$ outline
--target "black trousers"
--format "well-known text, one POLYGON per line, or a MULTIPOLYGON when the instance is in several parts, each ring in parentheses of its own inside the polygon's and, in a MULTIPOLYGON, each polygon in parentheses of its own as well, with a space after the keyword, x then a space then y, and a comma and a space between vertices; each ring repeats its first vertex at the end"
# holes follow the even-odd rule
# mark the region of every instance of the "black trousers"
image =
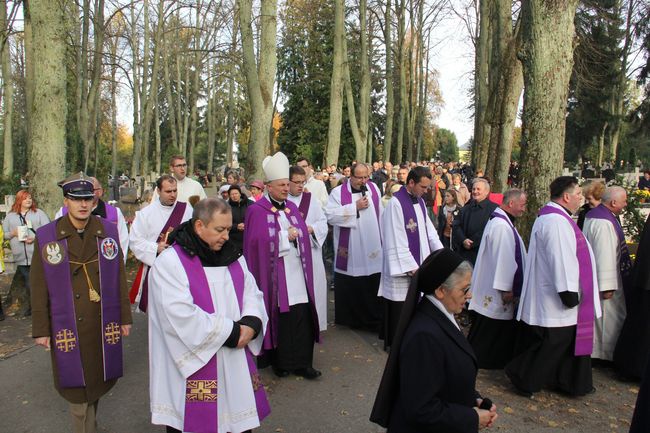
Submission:
POLYGON ((383 309, 381 298, 377 296, 381 274, 377 273, 367 276, 354 277, 342 274, 338 272, 334 274, 335 296, 335 323, 357 329, 364 329, 373 332, 378 332, 381 327, 383 319, 383 309))

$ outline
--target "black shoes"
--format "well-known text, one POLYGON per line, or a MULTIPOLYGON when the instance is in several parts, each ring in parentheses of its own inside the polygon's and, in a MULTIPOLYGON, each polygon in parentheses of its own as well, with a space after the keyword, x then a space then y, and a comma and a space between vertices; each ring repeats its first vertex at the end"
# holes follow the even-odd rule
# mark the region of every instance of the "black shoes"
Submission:
POLYGON ((290 372, 287 370, 280 369, 275 367, 273 367, 273 371, 276 376, 281 378, 289 376, 290 372))
POLYGON ((312 367, 306 367, 308 368, 299 369, 294 371, 294 374, 302 377, 309 380, 314 380, 321 376, 322 374, 321 372, 317 370, 312 367))
MULTIPOLYGON (((293 374, 304 378, 310 380, 315 380, 323 374, 317 370, 312 367, 306 367, 308 368, 303 368, 293 371, 293 374)), ((273 372, 277 377, 282 378, 289 376, 292 373, 288 370, 281 369, 279 368, 273 367, 273 372)))

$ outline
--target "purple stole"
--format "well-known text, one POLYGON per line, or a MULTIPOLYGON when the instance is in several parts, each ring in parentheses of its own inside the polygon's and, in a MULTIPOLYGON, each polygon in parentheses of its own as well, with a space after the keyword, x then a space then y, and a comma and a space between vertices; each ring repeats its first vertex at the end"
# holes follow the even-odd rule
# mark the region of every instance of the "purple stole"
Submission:
MULTIPOLYGON (((106 217, 105 219, 111 222, 116 224, 118 220, 118 217, 117 208, 109 204, 104 202, 105 207, 106 211, 106 217)), ((62 216, 66 216, 68 212, 68 208, 64 206, 62 209, 62 216)))
POLYGON ((279 255, 280 212, 284 212, 291 223, 298 231, 297 246, 299 250, 314 326, 314 339, 318 342, 320 333, 314 299, 313 269, 310 240, 308 230, 304 219, 300 218, 298 207, 287 199, 284 211, 279 210, 272 205, 268 197, 265 196, 247 209, 246 217, 248 222, 248 227, 244 233, 244 253, 249 268, 256 279, 257 284, 264 293, 266 307, 269 318, 269 328, 264 337, 264 349, 273 349, 277 347, 278 339, 278 322, 280 313, 288 313, 290 310, 284 261, 279 255))
MULTIPOLYGON (((339 240, 336 255, 336 259, 335 268, 340 270, 347 271, 348 267, 348 262, 349 246, 351 229, 348 227, 340 227, 339 232, 339 240)), ((352 203, 352 196, 350 183, 346 181, 341 185, 341 205, 344 206, 352 203)), ((379 196, 377 191, 375 190, 376 186, 371 182, 366 185, 370 185, 367 190, 369 190, 377 218, 378 226, 380 225, 379 218, 379 196)))
POLYGON ((523 270, 522 251, 522 247, 520 239, 516 229, 508 217, 496 211, 491 214, 491 218, 499 218, 505 221, 511 227, 513 234, 515 242, 515 261, 517 265, 517 269, 515 272, 513 280, 513 287, 512 292, 515 297, 520 297, 523 285, 523 270))
POLYGON ((311 199, 312 194, 309 192, 303 192, 302 195, 300 203, 298 207, 299 212, 303 219, 304 220, 306 221, 310 207, 311 199))
MULTIPOLYGON (((418 230, 417 217, 410 195, 404 186, 392 195, 396 197, 400 204, 402 209, 404 222, 404 229, 407 236, 409 251, 418 265, 421 265, 419 232, 418 230)), ((428 238, 428 230, 426 224, 427 214, 424 201, 421 197, 417 199, 421 208, 425 222, 425 228, 428 238)))
MULTIPOLYGON (((51 345, 56 361, 57 374, 60 388, 86 387, 79 345, 79 334, 77 330, 67 240, 58 240, 56 226, 57 220, 38 229, 37 236, 41 250, 41 258, 49 297, 51 324, 51 345)), ((123 373, 121 331, 120 272, 119 247, 117 227, 100 218, 106 237, 97 239, 101 303, 102 336, 104 380, 107 381, 121 377, 123 373)))
MULTIPOLYGON (((187 205, 187 202, 177 202, 177 203, 164 226, 161 230, 158 240, 162 239, 170 228, 174 229, 180 225, 187 205)), ((142 275, 142 280, 136 280, 138 283, 142 281, 142 291, 138 308, 143 312, 147 312, 148 302, 148 279, 149 267, 144 271, 144 265, 141 263, 142 272, 138 271, 142 275)))
POLYGON ((576 333, 575 356, 591 355, 593 348, 594 301, 593 289, 594 285, 593 278, 593 269, 588 244, 586 238, 577 225, 569 215, 556 207, 546 205, 539 212, 539 216, 551 214, 556 214, 565 218, 569 223, 574 231, 576 239, 576 255, 578 260, 580 291, 580 303, 578 307, 577 328, 576 333))
MULTIPOLYGON (((187 378, 186 387, 184 422, 183 431, 198 433, 218 433, 218 387, 217 358, 215 354, 204 366, 187 378)), ((205 272, 198 256, 190 257, 177 243, 173 247, 177 254, 188 278, 190 291, 195 304, 210 315, 215 312, 214 306, 205 272)), ((270 407, 252 355, 250 351, 246 346, 245 353, 254 393, 258 417, 262 421, 270 412, 270 407)), ((244 271, 237 260, 227 266, 233 283, 240 311, 242 311, 245 282, 244 271)))
POLYGON ((601 219, 607 220, 613 225, 619 240, 619 247, 621 253, 619 263, 619 268, 623 282, 630 276, 632 268, 632 263, 622 227, 620 223, 610 210, 603 205, 601 203, 600 205, 592 209, 586 214, 586 218, 601 219))

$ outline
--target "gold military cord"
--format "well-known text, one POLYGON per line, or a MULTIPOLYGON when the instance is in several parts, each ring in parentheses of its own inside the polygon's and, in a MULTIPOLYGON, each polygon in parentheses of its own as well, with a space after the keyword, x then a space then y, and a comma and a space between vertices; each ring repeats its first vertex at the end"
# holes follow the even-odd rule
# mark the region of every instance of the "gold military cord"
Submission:
POLYGON ((70 261, 69 263, 82 266, 87 282, 89 289, 89 298, 91 302, 100 302, 101 298, 99 294, 95 289, 92 283, 87 270, 86 265, 91 263, 98 262, 98 258, 84 263, 82 262, 78 262, 70 261))

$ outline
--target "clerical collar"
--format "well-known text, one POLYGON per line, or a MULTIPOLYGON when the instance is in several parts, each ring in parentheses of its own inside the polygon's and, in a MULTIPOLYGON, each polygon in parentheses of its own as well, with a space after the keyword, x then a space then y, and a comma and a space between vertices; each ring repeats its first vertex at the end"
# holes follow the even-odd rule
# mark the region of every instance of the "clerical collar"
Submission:
POLYGON ((574 215, 573 214, 572 212, 567 209, 567 208, 563 206, 558 204, 561 208, 565 210, 569 215, 570 216, 574 215))
POLYGON ((269 200, 274 207, 280 210, 281 210, 285 209, 286 205, 286 203, 285 201, 281 202, 274 200, 270 195, 268 196, 269 200))
POLYGON ((106 206, 104 202, 100 199, 99 198, 97 205, 92 211, 91 213, 94 215, 102 217, 102 218, 106 218, 106 206))
POLYGON ((418 202, 418 198, 416 197, 407 190, 407 192, 413 204, 417 204, 418 202))
POLYGON ((479 207, 483 208, 488 202, 489 201, 488 198, 486 198, 480 201, 480 202, 473 199, 474 201, 474 205, 475 207, 479 207))
POLYGON ((357 189, 355 188, 351 185, 350 184, 351 192, 352 193, 361 193, 364 192, 360 189, 357 189))
POLYGON ((505 210, 503 209, 501 209, 506 215, 513 224, 514 226, 515 221, 515 217, 505 210))

